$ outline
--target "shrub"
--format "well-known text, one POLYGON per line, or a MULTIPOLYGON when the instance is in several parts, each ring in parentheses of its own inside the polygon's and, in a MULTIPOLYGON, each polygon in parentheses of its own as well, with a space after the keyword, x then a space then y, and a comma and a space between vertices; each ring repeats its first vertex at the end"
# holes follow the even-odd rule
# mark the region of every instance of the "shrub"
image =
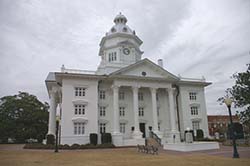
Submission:
POLYGON ((47 145, 39 143, 33 143, 31 144, 25 144, 23 148, 26 149, 54 149, 54 145, 48 144, 47 145))
POLYGON ((80 149, 80 145, 78 144, 74 144, 70 146, 70 149, 80 149))
POLYGON ((98 135, 95 133, 91 133, 90 136, 90 144, 97 145, 98 135))
POLYGON ((55 143, 55 139, 54 135, 50 134, 47 135, 47 140, 46 144, 54 145, 55 143))
POLYGON ((59 145, 59 149, 71 149, 71 146, 67 145, 69 144, 65 144, 63 145, 59 145))
POLYGON ((204 138, 204 134, 202 129, 197 129, 196 133, 197 131, 197 137, 196 135, 197 140, 202 139, 204 138))
POLYGON ((101 140, 102 144, 109 144, 107 143, 111 144, 112 142, 112 138, 111 133, 103 133, 101 137, 101 140))
POLYGON ((38 143, 42 143, 44 138, 44 135, 40 134, 39 134, 37 138, 38 143))

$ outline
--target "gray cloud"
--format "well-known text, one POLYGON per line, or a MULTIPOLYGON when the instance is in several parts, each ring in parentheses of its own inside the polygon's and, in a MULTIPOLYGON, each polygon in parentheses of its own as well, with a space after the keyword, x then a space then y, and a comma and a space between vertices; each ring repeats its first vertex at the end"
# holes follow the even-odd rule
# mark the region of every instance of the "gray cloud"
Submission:
POLYGON ((27 91, 36 95, 43 101, 48 101, 47 93, 44 82, 49 71, 58 71, 62 63, 71 68, 95 70, 100 60, 98 56, 99 43, 101 39, 113 24, 113 19, 118 12, 122 12, 128 17, 128 24, 144 42, 142 48, 145 52, 143 56, 155 61, 159 58, 163 58, 165 66, 169 71, 183 76, 198 77, 204 76, 214 84, 206 88, 208 110, 209 114, 226 114, 225 108, 216 102, 217 98, 223 95, 225 89, 233 85, 234 81, 229 78, 234 72, 246 70, 245 64, 250 62, 249 54, 250 32, 250 2, 246 0, 224 0, 218 1, 214 0, 204 1, 193 0, 187 1, 178 0, 174 1, 147 1, 139 0, 117 1, 113 0, 109 1, 77 0, 68 1, 64 0, 23 0, 17 1, 0 0, 0 61, 1 83, 0 90, 1 96, 16 93, 20 90, 27 91))

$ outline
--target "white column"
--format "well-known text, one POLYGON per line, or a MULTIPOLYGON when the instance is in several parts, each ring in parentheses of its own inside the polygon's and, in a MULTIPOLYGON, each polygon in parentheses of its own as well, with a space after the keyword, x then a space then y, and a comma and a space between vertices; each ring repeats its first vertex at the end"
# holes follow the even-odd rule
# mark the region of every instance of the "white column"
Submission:
POLYGON ((119 128, 119 117, 118 110, 119 112, 118 105, 118 97, 119 87, 115 85, 112 86, 113 92, 113 117, 114 115, 113 121, 114 119, 113 124, 113 133, 116 134, 116 133, 120 133, 119 128))
POLYGON ((153 122, 153 130, 154 132, 158 132, 158 123, 157 110, 156 95, 156 90, 158 89, 154 88, 150 88, 151 92, 152 102, 152 108, 153 122))
POLYGON ((56 93, 53 91, 51 91, 50 94, 50 101, 49 116, 49 123, 48 134, 52 134, 55 135, 56 127, 56 101, 55 96, 56 98, 56 93))
POLYGON ((134 118, 134 132, 138 132, 140 131, 139 128, 138 112, 139 107, 138 106, 138 87, 132 87, 133 93, 133 104, 134 118))
POLYGON ((174 109, 174 102, 173 89, 171 88, 168 89, 169 101, 170 117, 171 127, 171 131, 175 132, 176 130, 177 132, 176 123, 176 115, 174 109))

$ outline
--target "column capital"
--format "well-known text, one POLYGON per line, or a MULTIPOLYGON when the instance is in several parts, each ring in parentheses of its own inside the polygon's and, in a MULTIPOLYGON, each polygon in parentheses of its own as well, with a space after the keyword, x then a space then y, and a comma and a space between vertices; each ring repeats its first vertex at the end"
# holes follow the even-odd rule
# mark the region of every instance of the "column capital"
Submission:
POLYGON ((111 87, 111 89, 116 90, 117 90, 121 87, 120 86, 116 85, 113 84, 111 87))
POLYGON ((140 87, 141 86, 131 86, 132 90, 134 91, 138 91, 140 87))
POLYGON ((171 88, 173 87, 169 88, 166 88, 166 90, 167 92, 171 92, 175 91, 176 88, 171 88))
POLYGON ((156 93, 156 92, 158 88, 154 87, 150 87, 151 94, 152 93, 156 93))

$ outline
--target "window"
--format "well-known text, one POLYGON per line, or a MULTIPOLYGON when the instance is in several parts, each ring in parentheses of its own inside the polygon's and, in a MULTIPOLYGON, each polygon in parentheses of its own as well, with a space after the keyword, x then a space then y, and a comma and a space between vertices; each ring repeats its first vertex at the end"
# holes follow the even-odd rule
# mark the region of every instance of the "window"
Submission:
POLYGON ((190 92, 189 95, 190 100, 196 100, 197 93, 193 92, 190 92))
POLYGON ((109 54, 109 62, 114 61, 118 60, 117 59, 116 52, 112 52, 110 53, 109 54))
POLYGON ((100 90, 99 94, 99 98, 104 100, 106 96, 105 93, 105 91, 104 90, 100 90))
POLYGON ((139 116, 144 116, 144 108, 143 107, 139 107, 139 116))
POLYGON ((120 116, 125 116, 125 107, 119 107, 119 110, 120 116))
POLYGON ((85 105, 80 104, 76 104, 74 105, 75 109, 75 115, 84 115, 85 113, 85 105))
POLYGON ((191 115, 198 115, 198 107, 196 106, 192 106, 191 109, 191 115))
POLYGON ((139 101, 143 101, 143 94, 144 93, 140 92, 138 94, 138 99, 139 101))
POLYGON ((85 96, 85 90, 86 88, 79 87, 75 87, 75 96, 85 96))
POLYGON ((106 124, 104 123, 100 123, 99 128, 100 126, 100 133, 105 133, 106 131, 106 124))
POLYGON ((120 93, 119 91, 119 100, 124 100, 125 98, 125 92, 121 91, 120 93))
POLYGON ((83 135, 85 132, 85 124, 83 123, 74 123, 74 135, 83 135))
POLYGON ((160 114, 160 107, 157 107, 157 116, 161 115, 160 114))
POLYGON ((99 114, 100 112, 100 116, 105 116, 106 114, 106 107, 101 106, 100 108, 99 106, 99 112, 100 110, 99 114))
POLYGON ((121 133, 125 133, 125 128, 126 124, 124 123, 120 123, 120 131, 121 133))
POLYGON ((158 123, 158 129, 160 132, 160 123, 158 123))
POLYGON ((156 101, 159 101, 159 95, 160 94, 156 93, 156 101))
POLYGON ((192 122, 193 130, 195 130, 199 129, 199 123, 201 122, 197 121, 194 121, 192 122))

